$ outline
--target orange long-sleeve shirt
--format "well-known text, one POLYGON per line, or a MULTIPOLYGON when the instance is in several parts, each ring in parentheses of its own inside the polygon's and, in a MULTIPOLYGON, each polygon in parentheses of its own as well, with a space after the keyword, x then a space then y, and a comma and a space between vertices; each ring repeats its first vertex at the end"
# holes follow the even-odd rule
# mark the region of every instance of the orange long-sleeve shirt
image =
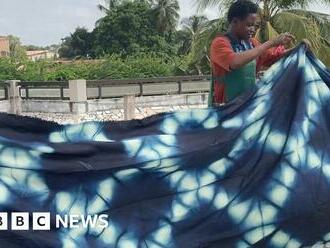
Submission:
MULTIPOLYGON (((210 53, 212 72, 215 77, 223 76, 230 72, 230 65, 234 58, 236 54, 231 45, 229 38, 225 36, 217 36, 213 41, 211 45, 210 53)), ((257 58, 257 71, 263 70, 271 65, 279 59, 284 54, 285 50, 284 46, 279 46, 275 48, 268 49, 266 53, 257 58)), ((225 84, 221 83, 215 83, 214 86, 214 99, 213 99, 215 103, 225 103, 225 84)), ((262 44, 256 39, 252 38, 250 41, 254 48, 262 44)))

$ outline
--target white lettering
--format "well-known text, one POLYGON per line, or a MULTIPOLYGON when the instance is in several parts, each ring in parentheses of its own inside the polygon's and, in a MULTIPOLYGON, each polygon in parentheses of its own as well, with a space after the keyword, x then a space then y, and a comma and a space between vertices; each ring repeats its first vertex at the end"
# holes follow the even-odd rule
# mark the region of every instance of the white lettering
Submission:
POLYGON ((103 223, 103 225, 100 225, 100 227, 107 228, 109 224, 108 221, 108 215, 104 214, 101 214, 99 217, 99 221, 103 223))
POLYGON ((69 224, 68 219, 68 215, 64 215, 64 221, 60 215, 56 215, 56 228, 60 228, 60 223, 64 228, 68 228, 69 224))
POLYGON ((70 215, 70 228, 79 228, 79 224, 80 216, 78 215, 70 215))

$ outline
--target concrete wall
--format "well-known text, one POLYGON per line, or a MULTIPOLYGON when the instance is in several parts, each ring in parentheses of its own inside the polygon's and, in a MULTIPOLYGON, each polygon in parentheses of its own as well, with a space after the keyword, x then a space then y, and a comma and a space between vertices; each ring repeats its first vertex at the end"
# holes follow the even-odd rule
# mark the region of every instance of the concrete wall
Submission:
POLYGON ((9 100, 2 100, 4 101, 0 101, 0 112, 6 112, 6 113, 10 112, 10 104, 9 100))
MULTIPOLYGON (((21 115, 29 116, 57 122, 65 124, 96 120, 105 121, 113 120, 114 121, 144 118, 159 113, 176 111, 197 108, 202 108, 207 107, 208 96, 204 93, 199 94, 179 95, 169 95, 153 96, 135 97, 133 101, 128 101, 125 106, 125 99, 121 98, 90 100, 83 102, 74 103, 69 101, 55 100, 21 100, 21 115)), ((0 112, 10 112, 10 101, 0 101, 0 112)))
MULTIPOLYGON (((73 103, 69 101, 53 100, 22 100, 22 112, 32 112, 55 113, 68 113, 75 112, 73 107, 78 105, 85 109, 84 113, 85 112, 89 113, 92 112, 104 111, 118 109, 124 109, 124 98, 115 98, 113 99, 87 100, 86 102, 80 103, 73 103)), ((204 94, 178 95, 147 96, 141 97, 135 97, 135 108, 148 108, 153 107, 166 109, 171 106, 207 105, 208 98, 207 94, 203 93, 204 94)), ((0 106, 3 105, 1 101, 0 106)))
POLYGON ((0 101, 0 111, 12 113, 37 117, 52 121, 51 116, 62 119, 74 119, 76 123, 77 119, 90 120, 95 120, 99 118, 107 120, 128 120, 138 118, 143 118, 157 113, 174 111, 192 108, 202 108, 207 107, 208 97, 208 93, 197 93, 175 94, 152 96, 146 96, 136 97, 133 95, 128 95, 118 98, 87 100, 86 80, 73 80, 69 82, 69 86, 70 100, 49 100, 21 99, 19 92, 19 81, 12 80, 7 82, 9 91, 8 100, 0 101))

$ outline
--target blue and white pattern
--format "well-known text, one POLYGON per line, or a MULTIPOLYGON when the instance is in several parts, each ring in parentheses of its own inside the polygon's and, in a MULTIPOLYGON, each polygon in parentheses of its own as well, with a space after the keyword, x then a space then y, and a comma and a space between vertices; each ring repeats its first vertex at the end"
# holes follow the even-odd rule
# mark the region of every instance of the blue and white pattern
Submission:
POLYGON ((93 216, 107 213, 109 222, 107 227, 87 227, 81 219, 78 228, 55 228, 52 219, 50 231, 36 232, 0 231, 0 245, 9 248, 51 247, 68 248, 110 247, 117 248, 171 248, 246 247, 295 248, 330 242, 330 131, 330 75, 323 64, 311 54, 302 45, 289 56, 273 65, 267 72, 256 88, 223 107, 168 113, 147 118, 142 121, 131 121, 127 123, 97 122, 63 126, 24 117, 1 114, 0 141, 0 212, 48 212, 52 214, 93 216))

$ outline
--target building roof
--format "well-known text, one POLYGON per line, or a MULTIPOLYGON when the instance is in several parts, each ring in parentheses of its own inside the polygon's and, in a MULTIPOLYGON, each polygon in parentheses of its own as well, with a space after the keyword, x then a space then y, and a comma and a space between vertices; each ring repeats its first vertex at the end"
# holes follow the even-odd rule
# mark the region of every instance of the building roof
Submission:
POLYGON ((9 42, 8 38, 4 37, 1 37, 0 35, 0 51, 4 51, 9 53, 10 51, 9 42))
POLYGON ((45 54, 49 52, 50 51, 44 50, 36 50, 32 51, 28 51, 26 52, 27 54, 27 56, 35 56, 45 54))

